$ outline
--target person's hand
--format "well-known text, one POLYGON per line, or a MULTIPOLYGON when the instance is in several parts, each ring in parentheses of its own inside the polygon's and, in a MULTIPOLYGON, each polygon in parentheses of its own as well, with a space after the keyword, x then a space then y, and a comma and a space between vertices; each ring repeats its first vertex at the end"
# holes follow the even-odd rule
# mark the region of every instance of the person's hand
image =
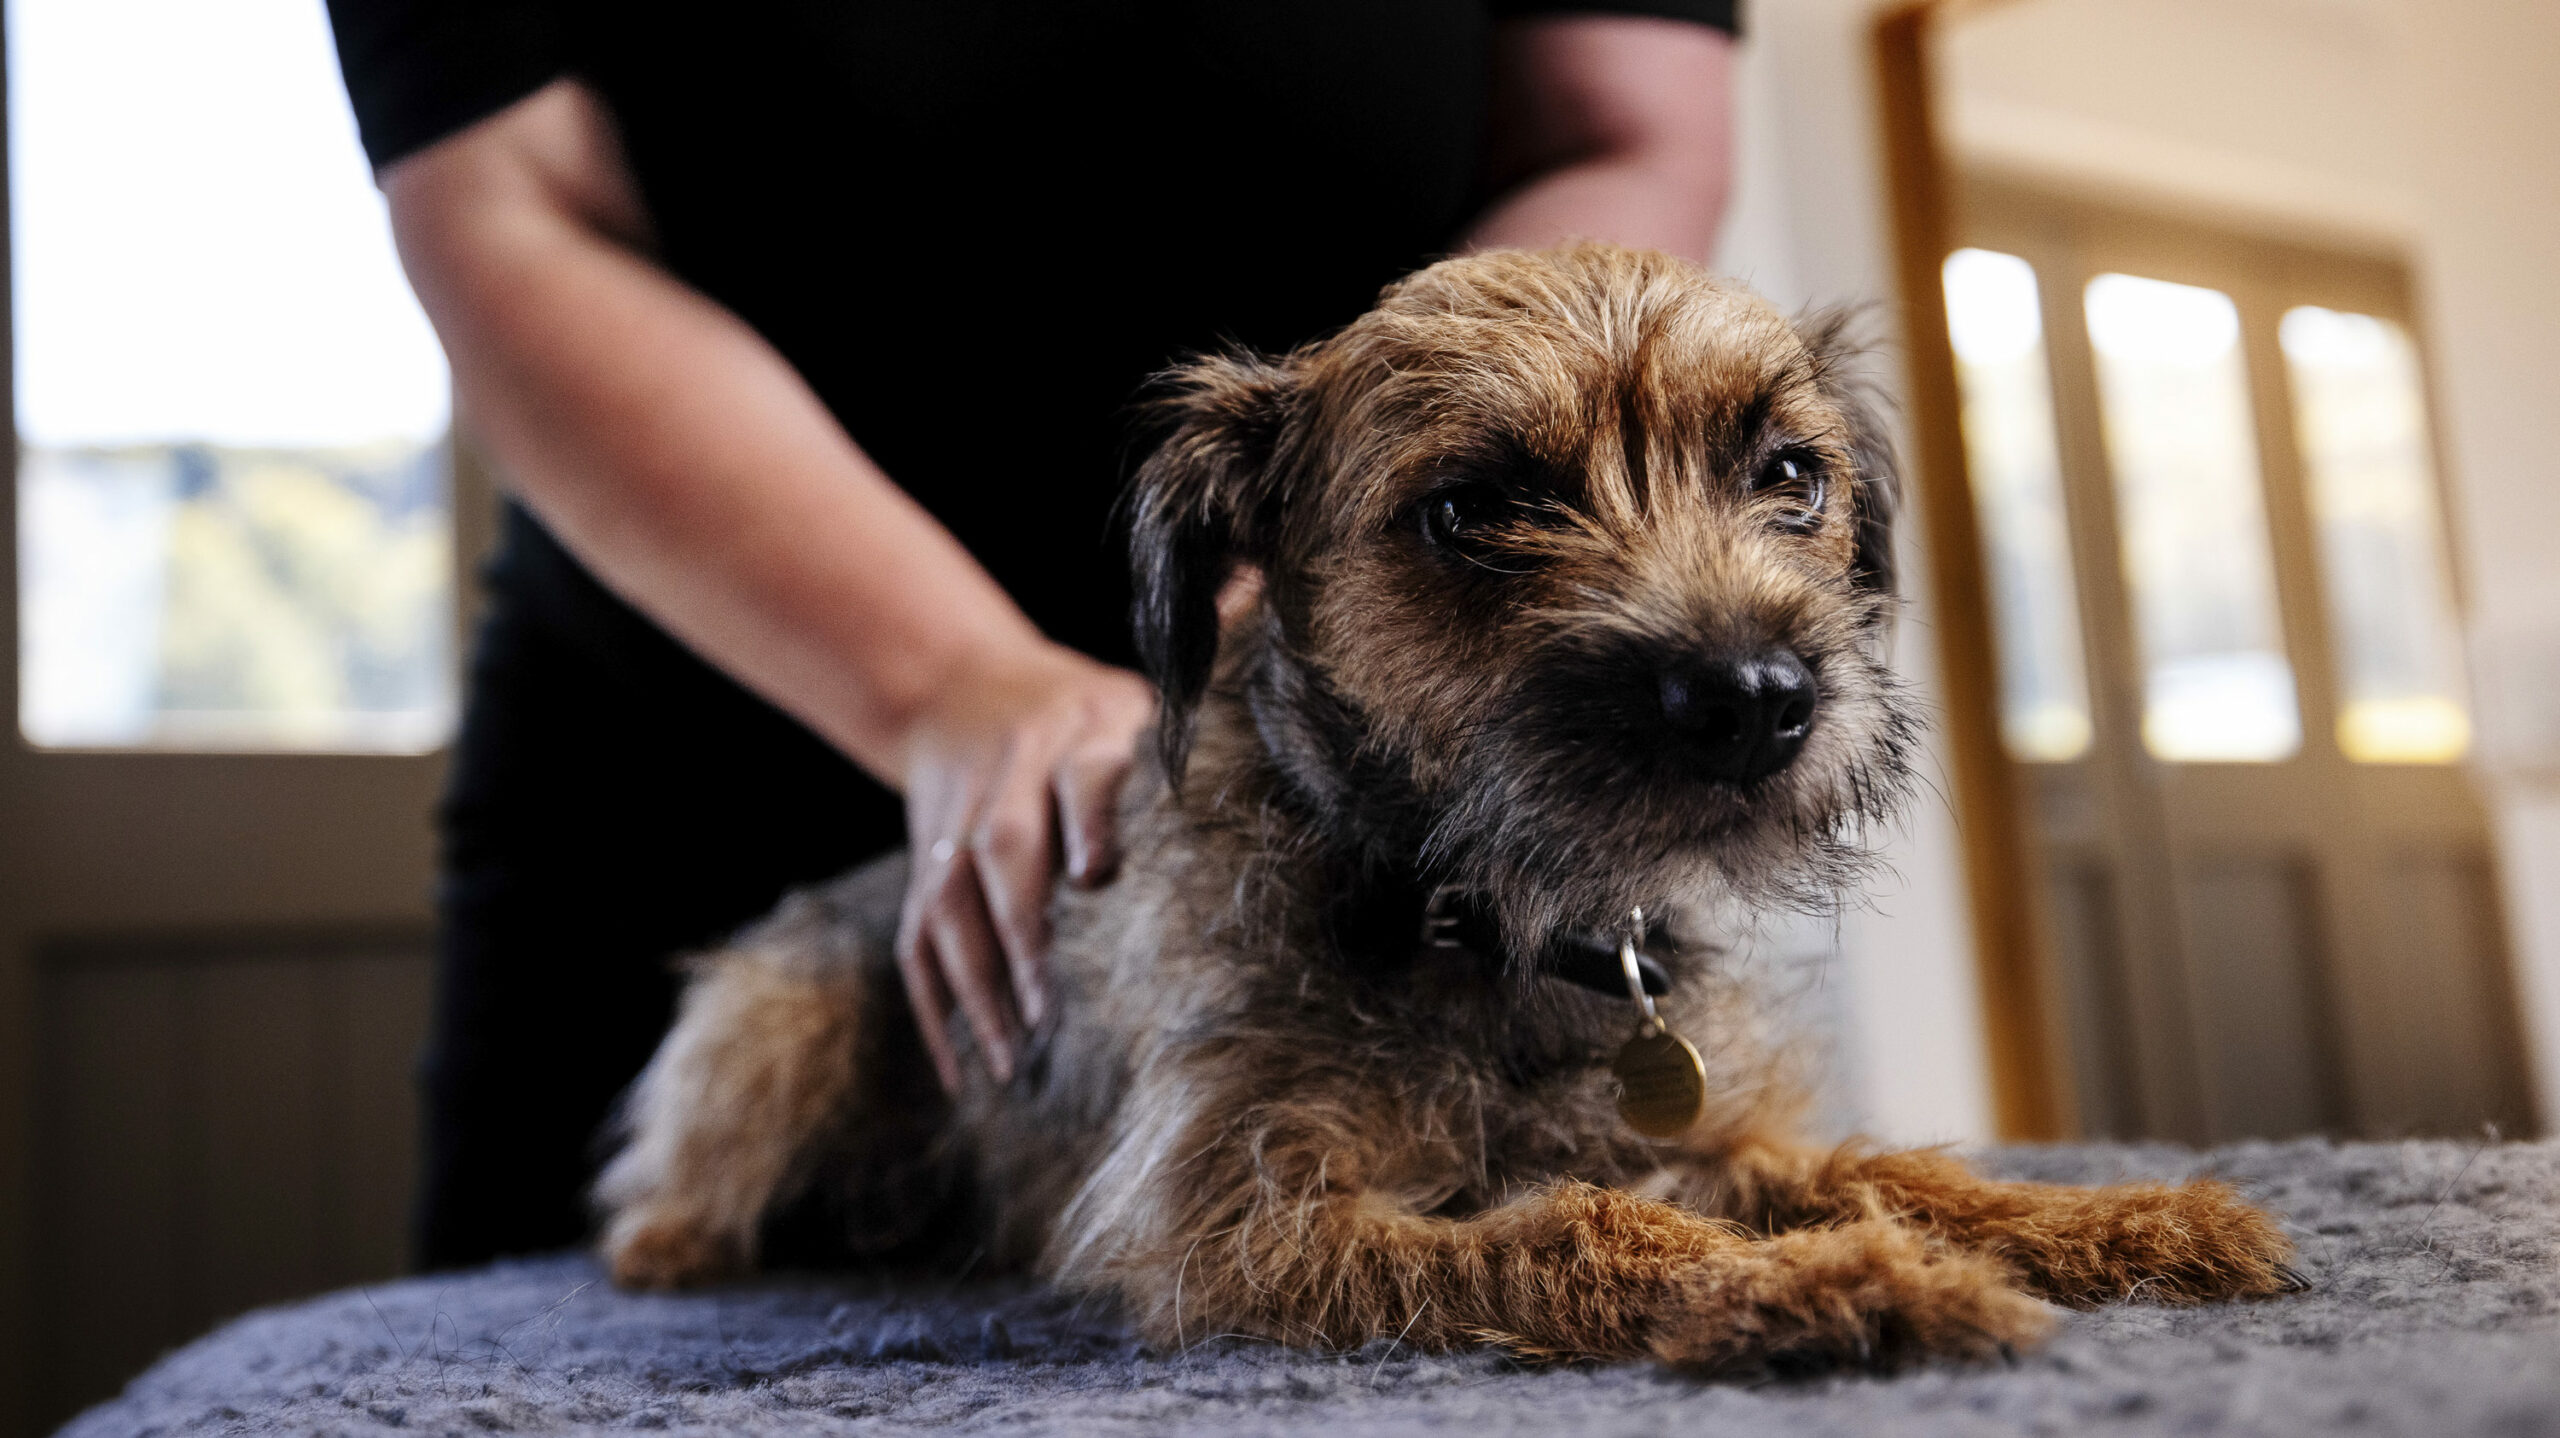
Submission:
POLYGON ((1154 693, 1141 677, 1043 641, 963 672, 917 719, 907 738, 904 780, 912 868, 897 941, 897 963, 922 1037, 946 1092, 962 1080, 947 1028, 954 1003, 965 1016, 993 1076, 1010 1080, 1018 1037, 1044 1015, 1049 898, 1062 862, 1069 881, 1088 887, 1108 881, 1117 862, 1116 805, 1140 732, 1154 716, 1154 693))

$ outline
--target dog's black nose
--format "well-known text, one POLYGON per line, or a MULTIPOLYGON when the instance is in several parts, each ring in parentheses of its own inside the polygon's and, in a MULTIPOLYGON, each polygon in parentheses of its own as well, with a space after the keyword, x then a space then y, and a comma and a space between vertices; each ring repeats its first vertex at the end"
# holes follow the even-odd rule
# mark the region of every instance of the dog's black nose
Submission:
POLYGON ((1671 666, 1660 675, 1660 696, 1665 717, 1713 778, 1747 785, 1792 763, 1810 731, 1819 693, 1813 674, 1794 652, 1775 647, 1748 657, 1701 659, 1671 666))

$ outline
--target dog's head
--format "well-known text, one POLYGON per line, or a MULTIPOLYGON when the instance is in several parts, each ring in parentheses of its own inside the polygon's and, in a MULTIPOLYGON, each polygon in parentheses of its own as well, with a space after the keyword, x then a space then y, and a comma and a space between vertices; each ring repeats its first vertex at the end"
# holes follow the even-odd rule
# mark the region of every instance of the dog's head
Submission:
POLYGON ((1630 906, 1725 893, 1749 901, 1825 902, 1853 875, 1861 828, 1899 800, 1913 723, 1874 644, 1890 605, 1893 480, 1877 419, 1843 374, 1838 322, 1791 325, 1760 299, 1675 258, 1585 244, 1550 253, 1492 252, 1442 262, 1403 281, 1346 331, 1284 358, 1208 357, 1174 373, 1160 402, 1172 429, 1139 474, 1130 508, 1140 649, 1163 693, 1163 755, 1178 779, 1221 646, 1217 595, 1240 566, 1260 572, 1258 611, 1233 625, 1239 683, 1260 741, 1327 832, 1373 863, 1399 863, 1490 896, 1515 937, 1620 919, 1630 906))

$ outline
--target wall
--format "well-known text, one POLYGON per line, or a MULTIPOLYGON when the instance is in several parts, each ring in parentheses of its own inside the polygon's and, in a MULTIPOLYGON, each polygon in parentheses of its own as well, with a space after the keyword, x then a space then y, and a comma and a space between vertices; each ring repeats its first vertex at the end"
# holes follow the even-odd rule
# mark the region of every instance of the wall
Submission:
POLYGON ((2417 148, 2400 111, 2406 14, 2400 0, 2014 0, 1967 14, 1948 28, 1941 52, 1942 128, 1950 148, 1969 163, 2152 196, 2182 207, 2216 210, 2395 247, 2409 235, 2418 205, 2411 187, 2417 148))
POLYGON ((2542 0, 2434 0, 2406 31, 2403 111, 2413 141, 2417 275, 2436 366, 2439 403, 2454 482, 2455 532, 2469 585, 2473 669, 2483 704, 2484 780, 2499 823, 2508 914, 2546 1126, 2560 1120, 2560 557, 2560 410, 2551 396, 2560 368, 2560 89, 2560 9, 2542 0))

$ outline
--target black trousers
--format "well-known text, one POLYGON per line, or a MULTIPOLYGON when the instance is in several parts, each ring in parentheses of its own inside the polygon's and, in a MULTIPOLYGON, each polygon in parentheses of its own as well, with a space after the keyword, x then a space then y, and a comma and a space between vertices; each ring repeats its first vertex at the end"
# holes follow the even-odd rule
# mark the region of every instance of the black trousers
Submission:
POLYGON ((439 814, 443 848, 436 1004, 423 1067, 425 1138, 415 1257, 430 1269, 578 1243, 592 1225, 583 1195, 602 1157, 596 1141, 614 1104, 668 1027, 679 982, 672 963, 756 919, 791 887, 835 874, 904 839, 898 799, 796 723, 709 667, 597 585, 530 519, 512 508, 490 582, 493 610, 478 639, 449 789, 439 814))

